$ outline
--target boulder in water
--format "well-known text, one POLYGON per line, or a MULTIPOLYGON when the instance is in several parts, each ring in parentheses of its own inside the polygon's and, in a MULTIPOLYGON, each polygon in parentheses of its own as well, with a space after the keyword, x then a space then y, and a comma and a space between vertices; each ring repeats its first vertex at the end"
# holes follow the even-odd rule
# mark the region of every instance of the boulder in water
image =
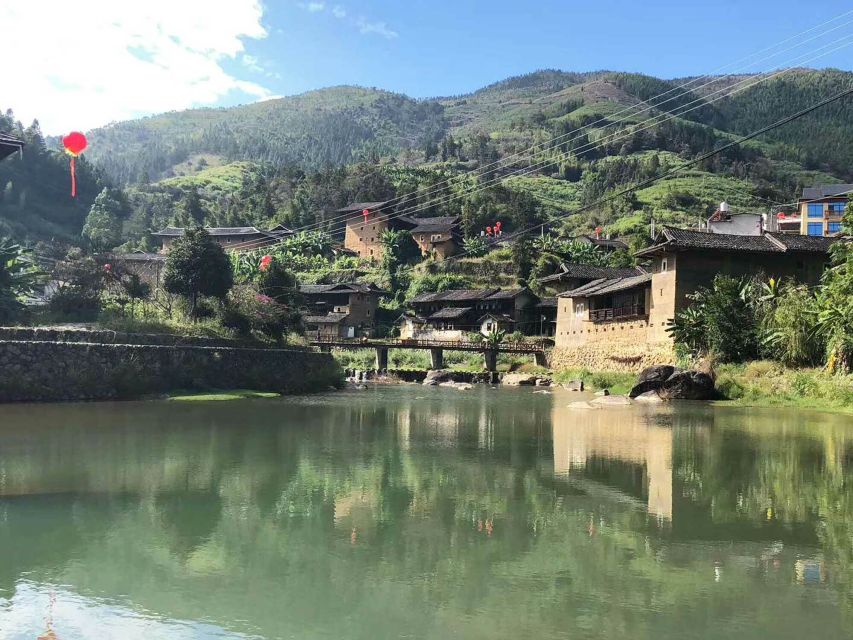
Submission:
POLYGON ((660 387, 657 391, 659 396, 665 400, 710 400, 716 396, 714 379, 706 373, 698 371, 680 371, 671 375, 660 387))

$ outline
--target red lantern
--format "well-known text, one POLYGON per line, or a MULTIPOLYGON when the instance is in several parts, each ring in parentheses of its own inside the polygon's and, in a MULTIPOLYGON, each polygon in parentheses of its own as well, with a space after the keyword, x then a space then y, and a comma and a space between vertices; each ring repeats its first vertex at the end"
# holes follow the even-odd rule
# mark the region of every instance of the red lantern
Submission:
POLYGON ((499 220, 494 223, 494 232, 496 236, 501 234, 501 230, 502 224, 499 220))
POLYGON ((76 198, 76 175, 75 158, 81 154, 87 147, 87 140, 84 134, 80 132, 72 132, 63 138, 62 142, 66 152, 70 157, 71 187, 71 196, 76 198))
POLYGON ((596 238, 600 238, 602 232, 602 228, 601 227, 597 227, 596 226, 595 231, 596 238))
POLYGON ((781 212, 777 214, 778 219, 779 218, 782 219, 786 218, 786 214, 782 212, 781 212))
POLYGON ((491 226, 487 226, 486 229, 486 234, 490 236, 492 235, 492 228, 491 226))
POLYGON ((370 213, 369 209, 365 208, 366 209, 363 209, 362 213, 364 220, 364 222, 367 222, 368 217, 370 213))

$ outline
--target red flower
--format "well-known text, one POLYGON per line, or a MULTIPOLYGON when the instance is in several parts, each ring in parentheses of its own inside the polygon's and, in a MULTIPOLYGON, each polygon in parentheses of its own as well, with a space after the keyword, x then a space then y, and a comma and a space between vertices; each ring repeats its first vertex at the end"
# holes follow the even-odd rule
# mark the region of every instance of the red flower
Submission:
POLYGON ((272 256, 268 255, 264 255, 260 261, 259 268, 262 272, 268 270, 273 260, 272 256))
POLYGON ((108 272, 111 271, 112 267, 112 265, 108 263, 103 266, 104 270, 108 272))

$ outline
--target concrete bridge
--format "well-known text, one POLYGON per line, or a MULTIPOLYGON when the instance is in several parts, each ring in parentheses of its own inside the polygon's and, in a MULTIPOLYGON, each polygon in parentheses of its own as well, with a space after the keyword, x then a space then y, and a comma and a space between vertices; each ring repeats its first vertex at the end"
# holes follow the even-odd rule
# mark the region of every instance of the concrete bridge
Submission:
POLYGON ((405 339, 328 338, 315 338, 308 342, 324 351, 334 348, 349 349, 376 349, 376 371, 388 369, 388 349, 414 349, 429 350, 431 357, 431 369, 441 369, 444 365, 444 351, 463 351, 483 353, 486 370, 492 372, 497 370, 497 357, 499 353, 531 354, 537 365, 546 366, 544 347, 539 344, 523 342, 515 343, 502 343, 495 348, 484 342, 405 339))

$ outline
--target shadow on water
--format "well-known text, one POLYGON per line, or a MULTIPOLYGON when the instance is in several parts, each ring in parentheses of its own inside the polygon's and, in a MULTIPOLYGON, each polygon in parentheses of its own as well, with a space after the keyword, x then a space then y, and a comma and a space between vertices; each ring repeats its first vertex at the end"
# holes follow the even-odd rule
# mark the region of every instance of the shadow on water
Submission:
POLYGON ((0 560, 0 638, 33 638, 43 631, 50 594, 54 593, 53 626, 59 637, 102 638, 104 628, 124 637, 474 638, 559 637, 614 638, 844 637, 852 633, 853 502, 848 496, 853 436, 848 416, 700 405, 579 411, 567 407, 577 394, 482 388, 471 391, 403 386, 289 399, 190 404, 155 402, 0 407, 0 545, 7 551, 0 560))

